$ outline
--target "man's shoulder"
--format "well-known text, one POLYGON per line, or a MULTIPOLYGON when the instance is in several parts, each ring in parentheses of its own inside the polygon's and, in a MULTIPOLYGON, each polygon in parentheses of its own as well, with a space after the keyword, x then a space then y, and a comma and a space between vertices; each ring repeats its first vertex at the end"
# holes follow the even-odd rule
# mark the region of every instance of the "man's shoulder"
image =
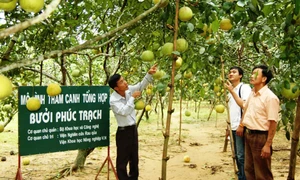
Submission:
POLYGON ((241 92, 250 93, 252 89, 250 85, 251 84, 241 83, 240 88, 240 90, 241 92))
POLYGON ((241 83, 241 88, 246 88, 251 89, 251 88, 250 84, 246 83, 241 83))
POLYGON ((274 98, 279 100, 279 99, 275 93, 269 88, 267 88, 266 91, 267 96, 271 97, 269 98, 274 98))
POLYGON ((112 102, 117 101, 121 99, 121 97, 115 90, 110 96, 110 102, 112 102))

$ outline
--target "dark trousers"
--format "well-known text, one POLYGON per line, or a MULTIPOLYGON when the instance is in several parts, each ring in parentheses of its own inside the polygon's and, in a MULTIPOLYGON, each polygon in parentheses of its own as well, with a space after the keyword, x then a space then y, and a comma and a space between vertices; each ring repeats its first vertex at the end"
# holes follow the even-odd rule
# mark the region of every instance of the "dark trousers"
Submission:
POLYGON ((138 164, 139 159, 138 158, 138 135, 137 128, 134 124, 134 126, 120 127, 119 126, 116 135, 117 157, 116 163, 116 167, 118 178, 120 180, 137 180, 139 175, 138 164), (129 174, 127 171, 127 166, 129 163, 129 174))
MULTIPOLYGON (((267 158, 262 158, 261 155, 261 151, 267 140, 268 135, 266 132, 265 134, 249 133, 248 134, 247 131, 244 133, 245 137, 245 173, 247 180, 273 180, 273 176, 271 170, 271 157, 267 158)), ((272 146, 271 148, 271 154, 272 152, 272 146)))

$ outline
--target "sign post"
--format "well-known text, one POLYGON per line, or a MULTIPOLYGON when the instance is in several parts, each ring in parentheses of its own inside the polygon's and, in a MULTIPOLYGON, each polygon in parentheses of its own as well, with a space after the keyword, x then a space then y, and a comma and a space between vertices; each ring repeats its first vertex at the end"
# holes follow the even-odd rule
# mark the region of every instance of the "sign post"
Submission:
POLYGON ((101 166, 95 178, 95 180, 97 180, 97 178, 103 168, 106 163, 107 163, 108 169, 108 174, 107 179, 109 180, 109 174, 110 164, 112 167, 112 169, 116 178, 116 180, 118 180, 117 172, 116 171, 113 165, 112 161, 110 157, 110 146, 108 146, 108 155, 107 157, 101 166))

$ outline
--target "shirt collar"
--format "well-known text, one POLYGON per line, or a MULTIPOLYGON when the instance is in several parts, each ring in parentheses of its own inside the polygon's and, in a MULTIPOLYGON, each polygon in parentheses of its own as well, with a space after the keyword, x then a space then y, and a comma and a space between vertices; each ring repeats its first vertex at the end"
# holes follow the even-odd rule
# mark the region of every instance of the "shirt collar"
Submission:
POLYGON ((111 96, 112 99, 119 100, 123 98, 124 100, 124 97, 123 97, 115 91, 114 91, 111 96))
POLYGON ((234 89, 239 89, 240 87, 243 83, 244 82, 240 82, 234 89))
POLYGON ((254 89, 252 89, 254 96, 259 96, 265 92, 268 88, 268 85, 266 85, 260 89, 256 94, 254 91, 254 89))

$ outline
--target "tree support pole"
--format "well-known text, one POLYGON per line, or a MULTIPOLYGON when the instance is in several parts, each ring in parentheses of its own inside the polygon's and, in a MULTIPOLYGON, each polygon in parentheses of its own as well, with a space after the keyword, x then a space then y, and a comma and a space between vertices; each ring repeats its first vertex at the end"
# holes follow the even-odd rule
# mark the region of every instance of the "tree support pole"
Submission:
MULTIPOLYGON (((229 130, 231 146, 232 155, 233 165, 235 177, 236 180, 238 180, 237 172, 238 172, 236 164, 236 160, 234 146, 234 141, 231 127, 230 116, 228 104, 228 99, 226 91, 227 92, 225 89, 224 97, 225 96, 226 105, 227 109, 226 107, 228 117, 227 120, 227 127, 229 130)), ((225 78, 224 61, 221 55, 220 58, 222 66, 222 79, 224 80, 225 78)), ((226 140, 225 141, 227 140, 226 134, 225 136, 226 140)), ((224 84, 224 90, 225 88, 226 90, 225 86, 224 84)), ((224 83, 223 80, 222 83, 224 83)))
POLYGON ((227 124, 227 129, 224 130, 226 130, 225 135, 224 145, 223 148, 223 152, 226 152, 227 151, 228 141, 229 141, 227 132, 228 128, 228 126, 227 124))

